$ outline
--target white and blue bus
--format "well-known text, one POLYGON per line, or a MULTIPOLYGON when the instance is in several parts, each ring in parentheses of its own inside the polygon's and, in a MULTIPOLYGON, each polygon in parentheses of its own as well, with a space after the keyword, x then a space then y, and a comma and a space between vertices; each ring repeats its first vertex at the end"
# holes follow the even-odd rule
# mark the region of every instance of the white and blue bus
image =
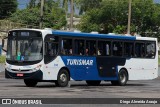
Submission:
POLYGON ((68 85, 70 80, 81 81, 85 81, 89 85, 99 85, 103 81, 110 81, 114 85, 126 85, 128 80, 147 80, 154 79, 158 77, 158 47, 156 38, 144 37, 127 36, 123 35, 109 34, 98 34, 75 32, 70 32, 47 29, 39 30, 41 29, 18 29, 16 30, 10 30, 8 33, 8 37, 6 58, 5 77, 13 79, 23 79, 26 86, 31 87, 36 86, 38 82, 55 82, 56 86, 64 87, 68 85))

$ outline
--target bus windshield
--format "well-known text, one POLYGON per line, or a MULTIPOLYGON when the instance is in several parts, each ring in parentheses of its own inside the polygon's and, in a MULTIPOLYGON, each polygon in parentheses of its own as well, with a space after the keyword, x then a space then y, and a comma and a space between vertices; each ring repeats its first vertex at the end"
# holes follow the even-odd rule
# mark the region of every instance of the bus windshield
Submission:
POLYGON ((14 32, 10 32, 8 38, 7 56, 6 60, 7 59, 9 61, 28 62, 27 61, 31 62, 32 61, 37 61, 42 60, 43 56, 42 52, 43 53, 42 49, 43 51, 42 37, 40 33, 41 32, 29 31, 12 31, 14 32))

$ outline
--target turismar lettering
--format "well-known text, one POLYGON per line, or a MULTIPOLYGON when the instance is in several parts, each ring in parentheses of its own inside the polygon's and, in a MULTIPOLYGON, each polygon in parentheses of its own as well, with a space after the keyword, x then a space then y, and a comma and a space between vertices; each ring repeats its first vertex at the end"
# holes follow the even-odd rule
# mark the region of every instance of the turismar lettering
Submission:
POLYGON ((67 59, 67 65, 93 65, 93 60, 79 59, 67 59))

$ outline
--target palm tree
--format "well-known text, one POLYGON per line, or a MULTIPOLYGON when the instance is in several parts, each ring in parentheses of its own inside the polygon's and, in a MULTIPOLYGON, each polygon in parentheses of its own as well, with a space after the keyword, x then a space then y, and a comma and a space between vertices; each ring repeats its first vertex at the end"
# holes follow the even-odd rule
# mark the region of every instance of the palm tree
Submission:
POLYGON ((80 11, 79 10, 79 14, 83 14, 83 12, 85 12, 93 8, 98 8, 99 7, 101 2, 105 0, 77 0, 75 1, 78 6, 80 11))
POLYGON ((70 30, 74 29, 73 28, 73 21, 74 9, 73 10, 74 6, 74 0, 63 0, 63 4, 62 7, 65 8, 66 16, 68 12, 68 4, 70 4, 70 13, 71 11, 70 18, 70 30))

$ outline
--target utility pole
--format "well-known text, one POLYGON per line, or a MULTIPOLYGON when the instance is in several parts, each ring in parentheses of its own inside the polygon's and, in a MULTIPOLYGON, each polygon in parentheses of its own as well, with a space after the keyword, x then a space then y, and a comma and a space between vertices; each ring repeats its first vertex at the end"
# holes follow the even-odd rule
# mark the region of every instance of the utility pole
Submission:
POLYGON ((42 29, 43 20, 43 16, 44 4, 44 0, 41 0, 41 4, 40 15, 40 29, 42 29))
POLYGON ((74 15, 73 8, 73 0, 71 0, 71 9, 70 22, 70 30, 73 30, 73 13, 74 15))
POLYGON ((131 4, 132 0, 129 0, 129 6, 128 17, 128 21, 127 34, 130 34, 130 30, 131 20, 131 4))

